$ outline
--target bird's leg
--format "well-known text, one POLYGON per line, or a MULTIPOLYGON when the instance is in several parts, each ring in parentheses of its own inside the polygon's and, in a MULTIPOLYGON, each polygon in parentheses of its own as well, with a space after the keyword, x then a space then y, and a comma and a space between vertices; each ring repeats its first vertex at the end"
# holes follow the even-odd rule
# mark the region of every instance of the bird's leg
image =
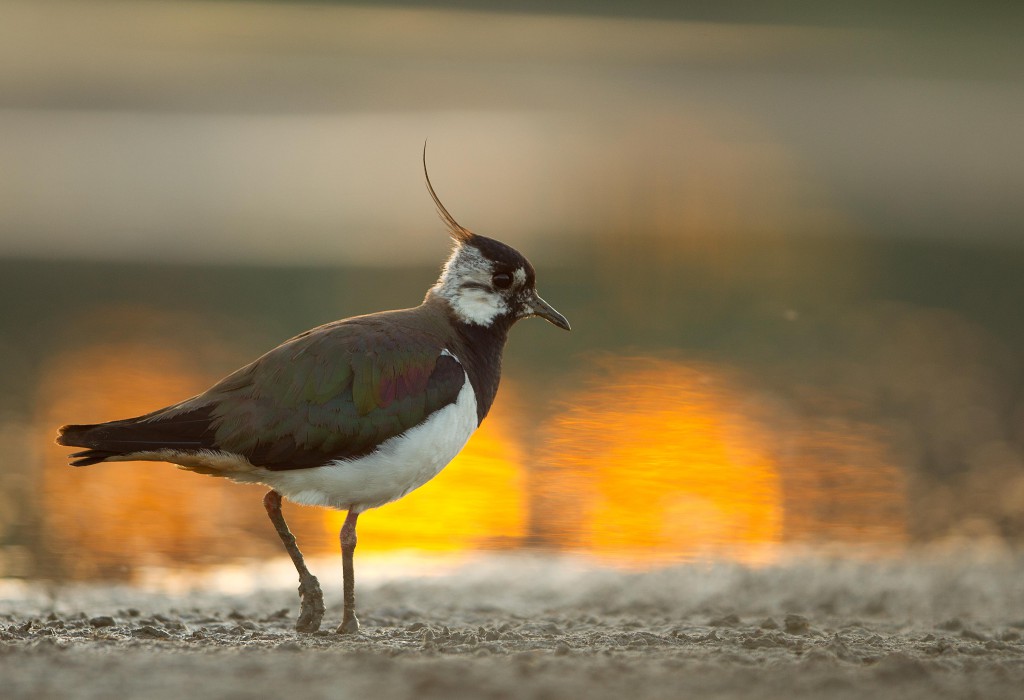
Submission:
POLYGON ((300 614, 296 622, 296 629, 301 632, 314 632, 319 629, 325 610, 322 593, 318 580, 306 567, 303 556, 298 547, 295 538, 288 528, 281 510, 282 496, 272 489, 264 497, 264 506, 299 575, 300 614))
POLYGON ((353 556, 357 541, 356 532, 357 512, 350 510, 340 532, 340 542, 342 554, 343 572, 343 591, 344 599, 343 620, 336 632, 341 634, 356 633, 359 629, 359 622, 355 613, 354 579, 353 556))

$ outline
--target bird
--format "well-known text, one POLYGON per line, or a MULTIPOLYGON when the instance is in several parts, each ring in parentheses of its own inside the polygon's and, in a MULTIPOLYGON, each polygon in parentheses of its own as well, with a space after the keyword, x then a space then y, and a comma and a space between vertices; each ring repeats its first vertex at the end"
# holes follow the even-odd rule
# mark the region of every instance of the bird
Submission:
POLYGON ((423 166, 426 187, 454 245, 437 279, 419 306, 352 317, 328 323, 295 336, 195 396, 141 416, 95 424, 65 425, 59 429, 57 444, 84 449, 68 456, 73 467, 120 461, 168 462, 185 470, 268 487, 263 505, 299 576, 300 611, 294 627, 301 632, 317 632, 326 611, 319 581, 309 570, 282 513, 282 500, 348 511, 339 534, 343 568, 343 616, 336 633, 357 633, 360 626, 356 613, 353 559, 358 515, 405 496, 437 475, 460 451, 491 410, 499 385, 503 352, 510 328, 520 319, 537 316, 568 332, 569 321, 537 294, 535 268, 520 252, 503 242, 475 233, 459 224, 445 208, 430 182, 424 145, 423 166))

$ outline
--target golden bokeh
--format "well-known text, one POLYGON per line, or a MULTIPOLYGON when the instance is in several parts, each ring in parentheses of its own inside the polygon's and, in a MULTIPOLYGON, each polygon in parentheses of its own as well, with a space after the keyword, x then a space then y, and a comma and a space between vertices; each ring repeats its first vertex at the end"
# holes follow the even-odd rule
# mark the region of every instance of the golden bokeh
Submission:
POLYGON ((802 420, 773 405, 735 372, 721 367, 640 357, 617 357, 599 363, 585 390, 573 397, 550 431, 543 457, 543 476, 537 479, 542 539, 553 546, 592 553, 611 562, 632 566, 650 566, 699 558, 729 558, 752 564, 775 561, 783 544, 821 544, 838 541, 877 547, 906 541, 906 483, 880 430, 872 425, 820 415, 802 420))
POLYGON ((610 362, 588 390, 575 397, 551 430, 544 461, 549 471, 543 485, 547 507, 567 514, 580 525, 553 523, 556 542, 625 564, 651 564, 693 558, 701 555, 734 557, 751 563, 765 559, 770 545, 781 542, 783 529, 783 500, 777 468, 770 453, 771 437, 742 411, 743 398, 718 371, 654 359, 620 358, 616 365, 629 369, 612 372, 610 362))

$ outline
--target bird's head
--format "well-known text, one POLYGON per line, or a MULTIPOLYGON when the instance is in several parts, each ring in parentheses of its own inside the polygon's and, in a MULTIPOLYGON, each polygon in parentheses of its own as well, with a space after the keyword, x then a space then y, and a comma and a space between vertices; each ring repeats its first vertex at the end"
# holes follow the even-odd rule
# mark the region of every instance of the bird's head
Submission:
POLYGON ((538 316, 565 330, 571 330, 568 320, 537 294, 534 268, 524 256, 513 248, 496 240, 473 233, 456 222, 443 205, 435 193, 427 176, 427 186, 439 213, 456 245, 431 293, 445 300, 456 318, 463 323, 485 327, 510 326, 519 319, 538 316))

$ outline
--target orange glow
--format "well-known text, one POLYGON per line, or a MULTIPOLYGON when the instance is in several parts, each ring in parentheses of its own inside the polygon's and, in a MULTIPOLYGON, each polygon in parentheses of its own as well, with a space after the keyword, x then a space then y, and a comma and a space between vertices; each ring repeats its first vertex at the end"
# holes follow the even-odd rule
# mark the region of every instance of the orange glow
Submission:
MULTIPOLYGON (((461 453, 433 480, 400 500, 364 514, 359 521, 359 551, 392 551, 413 549, 443 551, 460 551, 514 547, 519 545, 527 531, 527 494, 520 446, 511 435, 510 409, 515 403, 515 393, 509 386, 503 386, 501 396, 486 420, 461 453)), ((325 525, 335 539, 346 514, 329 510, 325 517, 325 525)))
POLYGON ((616 563, 647 566, 699 557, 726 557, 749 563, 771 562, 782 543, 844 541, 876 546, 906 541, 905 482, 877 427, 827 416, 800 420, 777 409, 769 413, 753 389, 745 388, 734 374, 715 367, 628 356, 604 363, 590 380, 591 388, 576 396, 549 433, 536 501, 543 540, 557 547, 591 552, 616 563))
POLYGON ((703 554, 733 556, 745 561, 762 561, 767 546, 781 541, 783 520, 781 484, 769 450, 770 441, 763 428, 743 414, 741 397, 719 373, 659 360, 628 358, 621 363, 631 369, 593 382, 595 387, 574 398, 570 409, 558 419, 550 437, 546 462, 553 473, 546 480, 548 507, 569 511, 581 520, 577 533, 566 527, 560 534, 561 544, 584 549, 623 563, 652 563, 690 558, 703 554))

